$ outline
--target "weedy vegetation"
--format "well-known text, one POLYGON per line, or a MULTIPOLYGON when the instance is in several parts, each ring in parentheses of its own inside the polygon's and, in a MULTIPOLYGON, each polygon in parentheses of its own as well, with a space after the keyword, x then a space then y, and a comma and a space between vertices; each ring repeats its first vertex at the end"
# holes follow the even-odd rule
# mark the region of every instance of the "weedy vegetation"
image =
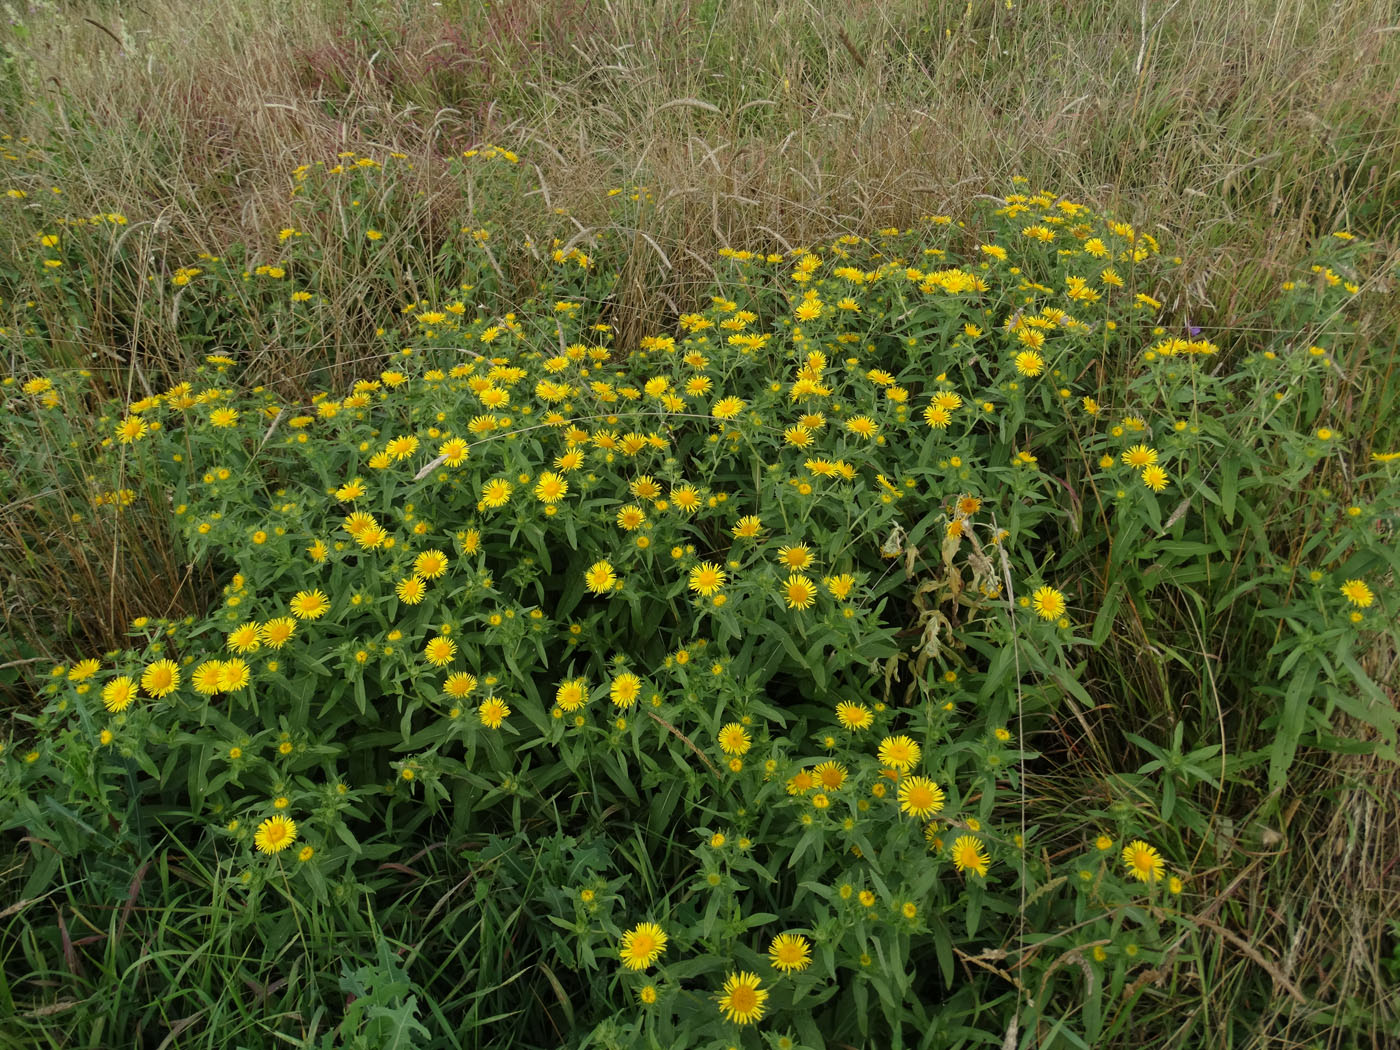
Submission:
POLYGON ((34 4, 0 27, 0 610, 0 1046, 273 1047, 1380 1047, 1400 1039, 1400 816, 1396 804, 1397 336, 1397 48, 1386 3, 1079 5, 518 0, 481 5, 236 3, 225 5, 34 4))

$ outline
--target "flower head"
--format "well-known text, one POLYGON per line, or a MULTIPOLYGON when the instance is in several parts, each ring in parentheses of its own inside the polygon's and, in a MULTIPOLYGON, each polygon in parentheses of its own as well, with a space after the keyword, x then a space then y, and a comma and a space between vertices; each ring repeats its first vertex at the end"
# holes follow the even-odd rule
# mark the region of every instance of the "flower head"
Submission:
POLYGON ((297 824, 291 819, 280 814, 262 821, 255 833, 254 842, 258 851, 269 854, 276 853, 291 846, 297 839, 297 824))
POLYGON ((760 978, 754 973, 739 972, 730 974, 725 981, 719 1001, 719 1008, 725 1018, 737 1024, 746 1025, 761 1019, 768 994, 767 990, 760 989, 760 978))
POLYGON ((873 715, 870 709, 863 704, 846 701, 841 701, 836 706, 835 713, 842 726, 849 730, 863 730, 869 727, 873 722, 873 715))
POLYGON ((878 756, 881 763, 890 768, 905 772, 918 763, 921 757, 921 746, 909 737, 904 735, 885 737, 878 749, 878 756))
POLYGON ((945 795, 941 787, 931 779, 915 775, 903 779, 899 785, 898 795, 901 811, 911 816, 921 819, 926 819, 940 812, 944 807, 945 795))
POLYGON ((1366 608, 1374 603, 1374 594, 1366 582, 1360 579, 1349 579, 1339 588, 1342 595, 1353 605, 1359 608, 1366 608))
POLYGON ((1164 862, 1157 850, 1143 840, 1134 840, 1122 849, 1122 857, 1130 875, 1142 882, 1154 882, 1160 879, 1164 871, 1164 862))
POLYGON ((1064 613, 1066 605, 1063 593, 1056 589, 1047 585, 1037 589, 1032 596, 1032 606, 1040 617, 1045 620, 1054 620, 1064 613))
POLYGON ((653 965, 666 949, 668 938, 660 926, 654 923, 641 923, 622 935, 620 946, 620 956, 624 966, 630 969, 641 971, 653 965))
POLYGON ((984 850, 980 840, 973 836, 959 836, 954 843, 952 854, 953 864, 961 872, 972 871, 979 876, 985 876, 989 866, 990 859, 984 850))
POLYGON ((784 933, 776 936, 771 940, 768 953, 773 968, 784 972, 801 971, 811 964, 811 945, 805 937, 799 934, 784 933))

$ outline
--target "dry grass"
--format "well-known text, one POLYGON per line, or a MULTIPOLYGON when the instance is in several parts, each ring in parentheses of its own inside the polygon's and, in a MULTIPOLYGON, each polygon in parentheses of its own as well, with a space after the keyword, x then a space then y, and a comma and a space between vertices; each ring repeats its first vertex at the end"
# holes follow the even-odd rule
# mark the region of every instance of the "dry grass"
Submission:
MULTIPOLYGON (((1296 257, 1298 244, 1338 226, 1389 235, 1400 196, 1400 94, 1393 76, 1400 50, 1388 3, 1287 0, 1236 6, 1189 0, 1159 5, 1081 5, 1081 10, 981 2, 947 14, 910 0, 865 4, 515 0, 484 7, 446 3, 426 15, 418 4, 282 5, 253 0, 217 9, 157 3, 121 14, 97 4, 34 19, 10 76, 65 117, 56 135, 46 107, 18 107, 14 129, 70 154, 75 195, 159 220, 159 237, 186 252, 242 241, 262 245, 288 218, 288 172, 297 164, 368 145, 405 150, 422 165, 488 140, 518 149, 534 169, 538 193, 515 204, 520 225, 539 224, 540 204, 568 209, 582 238, 609 227, 616 258, 649 304, 683 303, 716 248, 795 244, 962 208, 975 194, 1002 191, 1010 173, 1112 206, 1179 248, 1188 264, 1177 307, 1224 325, 1251 316, 1283 260, 1296 257), (600 206, 607 188, 646 183, 654 199, 624 226, 600 206)), ((425 207, 423 217, 455 209, 451 200, 425 207)))

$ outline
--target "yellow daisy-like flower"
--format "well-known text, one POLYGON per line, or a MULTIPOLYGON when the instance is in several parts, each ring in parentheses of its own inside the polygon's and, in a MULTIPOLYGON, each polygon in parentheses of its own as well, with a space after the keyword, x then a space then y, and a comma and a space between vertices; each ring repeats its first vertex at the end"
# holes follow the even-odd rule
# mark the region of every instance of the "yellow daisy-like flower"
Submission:
POLYGON ((449 562, 448 556, 440 550, 432 549, 423 552, 417 555, 414 562, 414 573, 428 580, 436 579, 446 572, 449 562))
POLYGON ((102 692, 102 700, 105 708, 112 713, 120 713, 126 710, 137 696, 136 684, 130 677, 122 676, 105 683, 102 692))
POLYGON ((1032 595, 1032 606, 1041 618, 1048 621, 1054 620, 1064 613, 1066 607, 1066 603, 1063 593, 1049 585, 1039 587, 1032 595))
POLYGON ((120 443, 125 444, 130 444, 146 437, 149 427, 139 416, 129 416, 120 421, 117 425, 115 433, 120 443))
POLYGON ((214 427, 223 428, 229 428, 235 426, 239 415, 236 410, 229 408, 217 408, 210 413, 210 422, 214 427))
POLYGON ((856 435, 867 439, 876 436, 879 430, 878 424, 867 416, 856 416, 846 421, 845 426, 848 431, 856 435))
POLYGON ((367 488, 361 478, 357 477, 339 487, 334 494, 337 501, 344 502, 349 502, 362 497, 366 494, 367 488))
POLYGON ((751 736, 739 722, 732 722, 723 726, 719 732, 717 737, 720 747, 726 754, 735 755, 743 755, 751 749, 751 736))
POLYGON ((563 711, 572 713, 582 707, 590 697, 586 680, 581 678, 563 681, 557 688, 555 699, 557 704, 563 711))
POLYGON ((1143 882, 1157 882, 1164 873, 1164 862, 1157 850, 1143 840, 1134 840, 1123 848, 1122 859, 1132 877, 1143 882))
POLYGON ((747 515, 740 518, 730 532, 737 538, 754 538, 762 529, 761 518, 756 515, 747 515))
POLYGON ((551 471, 542 473, 535 487, 534 494, 539 501, 548 504, 555 504, 566 495, 569 489, 568 482, 560 475, 551 471))
POLYGON ((586 571, 584 575, 585 586, 591 592, 598 595, 610 594, 615 588, 618 578, 612 565, 606 560, 601 560, 592 564, 586 571))
POLYGON ((276 617, 263 624, 259 629, 260 638, 264 644, 273 649, 280 649, 289 641, 295 632, 296 622, 292 617, 276 617))
POLYGON ((1135 469, 1141 469, 1156 464, 1158 460, 1158 453, 1153 449, 1143 444, 1139 444, 1131 447, 1122 454, 1122 460, 1125 465, 1135 469))
POLYGON ((715 402, 711 409, 711 413, 716 419, 729 420, 738 416, 747 405, 743 400, 734 396, 729 396, 715 402))
POLYGON ((416 605, 422 601, 426 593, 426 584, 422 577, 417 575, 412 575, 399 581, 395 588, 395 592, 400 601, 407 605, 416 605))
POLYGON ((239 658, 235 658, 223 662, 219 670, 219 679, 220 691, 225 693, 237 691, 247 685, 250 679, 250 670, 245 661, 239 658))
POLYGON ((482 504, 488 508, 500 508, 508 503, 513 490, 512 483, 503 479, 498 478, 487 481, 483 487, 481 497, 482 504))
POLYGON ((671 493, 671 499, 677 508, 687 514, 695 512, 700 507, 702 500, 694 486, 687 483, 679 486, 673 486, 671 493))
POLYGON ((625 710, 635 705, 639 698, 642 686, 641 680, 637 675, 625 672, 616 676, 610 685, 609 696, 611 701, 616 707, 625 710))
POLYGON ((741 972, 729 974, 724 984, 718 1005, 723 1016, 734 1023, 744 1025, 756 1022, 762 1018, 769 991, 760 988, 760 978, 754 973, 741 972))
POLYGON ((690 569, 688 587, 705 598, 713 595, 723 587, 726 581, 726 575, 718 564, 708 562, 703 562, 690 569))
POLYGON ((297 839, 297 824, 291 819, 281 815, 276 815, 263 821, 255 832, 254 843, 257 850, 266 854, 274 854, 291 846, 297 839))
POLYGON ((457 645, 451 638, 439 636, 433 638, 425 645, 424 654, 429 663, 436 667, 442 667, 450 663, 457 653, 457 645))
POLYGON ((441 444, 438 451, 445 465, 452 467, 460 466, 469 456, 469 444, 462 438, 451 438, 441 444))
POLYGON ((141 679, 141 685, 150 696, 161 699, 178 689, 181 678, 179 667, 174 661, 167 659, 157 661, 144 669, 141 679))
POLYGON ((1342 595, 1353 605, 1360 608, 1367 608, 1374 603, 1374 594, 1366 582, 1360 579, 1349 579, 1339 588, 1342 595))
POLYGON ((985 876, 991 860, 984 850, 980 840, 973 836, 960 836, 955 840, 952 851, 952 859, 955 866, 961 872, 971 871, 980 876, 985 876))
POLYGON ((1141 473, 1141 478, 1144 484, 1154 492, 1162 492, 1166 487, 1169 480, 1169 475, 1162 467, 1154 465, 1145 468, 1141 473))
POLYGON ((783 585, 783 597, 789 609, 805 610, 813 606, 817 593, 817 586, 808 578, 801 575, 794 574, 789 576, 783 585))
POLYGON ((804 543, 795 545, 779 547, 778 560, 790 570, 798 570, 805 569, 814 562, 809 548, 804 543))
POLYGON ((623 965, 629 969, 639 971, 647 969, 657 961, 666 949, 668 938, 660 926, 654 923, 642 923, 622 934, 619 952, 623 965))
POLYGON ((289 604, 292 615, 301 620, 314 620, 325 614, 330 607, 329 598, 321 591, 317 589, 310 591, 300 591, 294 596, 289 604))
POLYGON ((389 441, 384 450, 386 454, 397 461, 401 461, 413 455, 419 447, 419 440, 414 436, 397 436, 389 441))
POLYGON ((771 940, 768 951, 772 968, 786 972, 802 971, 811 964, 811 945, 803 935, 784 933, 776 936, 771 940))
POLYGON ((483 701, 478 712, 479 719, 485 727, 495 730, 500 728, 504 721, 512 712, 508 705, 500 698, 492 696, 483 701))
POLYGON ((880 744, 877 752, 879 760, 884 766, 902 772, 906 772, 919 762, 922 752, 920 745, 906 735, 888 736, 880 744))
POLYGON ((862 704, 847 701, 843 701, 836 705, 835 712, 838 720, 844 728, 855 731, 867 729, 873 722, 873 714, 869 708, 862 704))
POLYGON ((472 693, 478 686, 478 679, 473 675, 466 672, 454 672, 445 679, 442 687, 445 694, 458 699, 464 699, 472 693))
POLYGON ((831 791, 839 790, 844 784, 848 775, 846 767, 839 762, 828 760, 817 765, 811 772, 823 789, 831 791))
POLYGON ((240 625, 228 635, 227 642, 228 648, 239 654, 244 654, 256 651, 261 646, 261 634, 259 626, 256 622, 250 621, 240 625))
POLYGON ((901 811, 911 816, 925 820, 941 811, 945 803, 945 794, 941 787, 929 778, 915 775, 903 779, 899 785, 898 795, 901 811))
POLYGON ((78 662, 67 672, 67 680, 74 682, 82 682, 98 672, 101 667, 101 661, 95 658, 89 658, 78 662))
POLYGON ((616 519, 617 525, 625 531, 635 531, 646 524, 646 514, 639 506, 629 504, 618 511, 616 519))
POLYGON ((1045 365, 1044 357, 1034 350, 1026 350, 1017 354, 1014 362, 1016 370, 1021 376, 1032 377, 1038 376, 1043 372, 1045 365))
POLYGON ((202 695, 212 696, 222 692, 222 660, 209 660, 199 665, 193 673, 191 683, 194 690, 202 695))

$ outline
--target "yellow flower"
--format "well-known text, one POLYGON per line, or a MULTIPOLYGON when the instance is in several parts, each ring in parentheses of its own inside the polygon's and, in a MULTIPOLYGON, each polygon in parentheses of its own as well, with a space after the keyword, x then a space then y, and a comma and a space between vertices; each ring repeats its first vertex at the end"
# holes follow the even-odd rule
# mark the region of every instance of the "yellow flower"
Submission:
POLYGON ((688 584, 689 588, 704 597, 709 597, 715 594, 726 582, 726 575, 717 564, 710 562, 702 562, 691 569, 688 584))
POLYGON ((641 923, 622 935, 620 946, 620 958, 624 966, 635 971, 645 970, 655 963, 666 949, 668 938, 660 926, 654 923, 641 923))
POLYGON ((136 684, 130 677, 122 676, 105 683, 102 692, 102 700, 105 708, 112 713, 120 713, 126 710, 137 696, 136 684))
POLYGON ((943 809, 945 800, 944 792, 938 784, 926 777, 916 775, 905 778, 901 781, 898 792, 901 811, 916 818, 925 819, 938 813, 943 809))
POLYGON ((1352 579, 1346 581, 1340 588, 1342 595, 1353 605, 1360 608, 1366 608, 1372 605, 1374 600, 1374 595, 1371 589, 1362 579, 1352 579))
POLYGON ((572 713, 582 707, 590 697, 586 680, 581 678, 564 681, 557 687, 555 701, 563 711, 572 713))
POLYGON ((512 712, 508 705, 498 697, 492 696, 483 701, 478 712, 479 719, 484 726, 494 730, 500 728, 504 721, 512 712))
POLYGON ((395 592, 400 601, 407 605, 415 605, 421 602, 426 593, 426 583, 420 576, 412 575, 399 581, 395 588, 395 592))
POLYGON ((233 692, 246 686, 250 678, 250 670, 246 662, 238 657, 222 663, 219 672, 219 683, 221 692, 233 692))
POLYGON ((719 732, 717 738, 721 748, 726 754, 735 755, 743 755, 751 749, 751 738, 746 729, 739 722, 732 722, 723 726, 719 732))
POLYGON ((433 638, 425 645, 424 654, 429 663, 436 667, 442 667, 450 663, 457 653, 457 645, 451 638, 439 636, 433 638))
POLYGON ((979 876, 985 876, 991 860, 985 852, 979 839, 973 836, 959 836, 954 843, 952 854, 953 864, 961 872, 972 871, 979 876))
POLYGON ((557 503, 568 492, 569 486, 567 481, 557 473, 547 471, 541 474, 534 491, 536 498, 541 502, 548 504, 557 503))
POLYGON ((1158 462, 1158 453, 1153 449, 1143 444, 1138 444, 1131 447, 1121 455, 1124 464, 1135 469, 1139 469, 1153 465, 1158 462))
POLYGON ((291 846, 297 838, 297 824, 291 819, 279 814, 263 821, 256 831, 254 838, 256 848, 261 852, 268 854, 276 853, 291 846))
POLYGON ((736 538, 754 538, 762 529, 761 519, 756 515, 747 515, 740 518, 731 531, 736 538))
POLYGON ((805 610, 811 607, 814 603, 817 593, 816 585, 805 576, 794 574, 789 576, 783 585, 783 596, 789 609, 805 610))
POLYGON ((598 595, 608 594, 614 589, 618 579, 613 567, 608 560, 601 560, 592 564, 584 574, 585 586, 591 592, 598 595))
POLYGON ((482 490, 481 500, 486 508, 498 508, 506 505, 509 501, 513 488, 512 484, 504 479, 496 478, 486 482, 482 490))
POLYGON ((808 967, 811 961, 811 945, 803 935, 783 933, 776 936, 771 940, 768 952, 771 964, 775 969, 787 972, 800 971, 808 967))
POLYGON ((299 591, 290 602, 290 610, 295 617, 304 620, 314 620, 325 614, 329 607, 329 600, 324 593, 318 589, 311 591, 299 591))
POLYGON ((611 702, 617 707, 624 710, 628 709, 636 703, 639 697, 642 685, 641 680, 637 675, 630 673, 623 673, 616 676, 610 686, 609 694, 611 702))
POLYGON ((178 689, 180 681, 180 672, 177 664, 173 660, 165 659, 156 662, 145 668, 141 678, 141 685, 151 697, 162 698, 178 689))
POLYGON ((242 654, 253 652, 261 647, 261 631, 259 625, 252 620, 239 626, 228 635, 227 642, 229 648, 235 652, 242 654))
POLYGON ((1056 589, 1047 585, 1037 589, 1032 596, 1032 605, 1039 616, 1043 619, 1048 621, 1056 619, 1066 610, 1066 604, 1064 595, 1056 589))
POLYGON ((121 444, 130 444, 146 437, 149 430, 148 425, 141 418, 134 416, 129 416, 118 423, 115 434, 121 444))
POLYGON ((1143 840, 1135 840, 1123 848, 1122 858, 1131 876, 1142 882, 1154 882, 1160 879, 1164 870, 1164 862, 1156 849, 1143 840))
POLYGON ((880 744, 878 750, 878 758, 883 765, 901 772, 906 772, 919 762, 922 753, 920 745, 909 737, 904 735, 886 737, 880 744))
POLYGON ((272 649, 281 649, 295 633, 296 621, 291 617, 277 617, 266 622, 259 629, 259 636, 262 642, 272 649))
POLYGON ((1141 473, 1142 482, 1154 492, 1162 492, 1166 487, 1169 480, 1169 475, 1162 467, 1154 465, 1145 468, 1141 473))
POLYGON ((778 554, 778 560, 790 570, 799 570, 804 569, 814 563, 809 548, 804 544, 797 545, 780 547, 778 554))
POLYGON ((1034 350, 1026 350, 1017 354, 1014 362, 1016 370, 1021 376, 1034 377, 1039 375, 1043 372, 1045 364, 1044 358, 1034 350))
POLYGON ((724 984, 719 1002, 720 1011, 725 1018, 737 1024, 745 1025, 761 1020, 769 992, 760 988, 760 978, 754 973, 739 972, 729 974, 724 984))
POLYGON ((835 710, 836 715, 842 726, 849 730, 863 730, 869 727, 873 722, 873 715, 870 709, 862 704, 846 701, 837 703, 835 710))
POLYGON ((421 552, 414 560, 414 574, 429 580, 438 578, 446 572, 449 562, 448 558, 442 551, 434 549, 421 552))
POLYGON ((443 691, 448 695, 458 699, 464 699, 472 693, 478 686, 478 679, 473 675, 466 672, 454 672, 447 677, 443 684, 443 691))

